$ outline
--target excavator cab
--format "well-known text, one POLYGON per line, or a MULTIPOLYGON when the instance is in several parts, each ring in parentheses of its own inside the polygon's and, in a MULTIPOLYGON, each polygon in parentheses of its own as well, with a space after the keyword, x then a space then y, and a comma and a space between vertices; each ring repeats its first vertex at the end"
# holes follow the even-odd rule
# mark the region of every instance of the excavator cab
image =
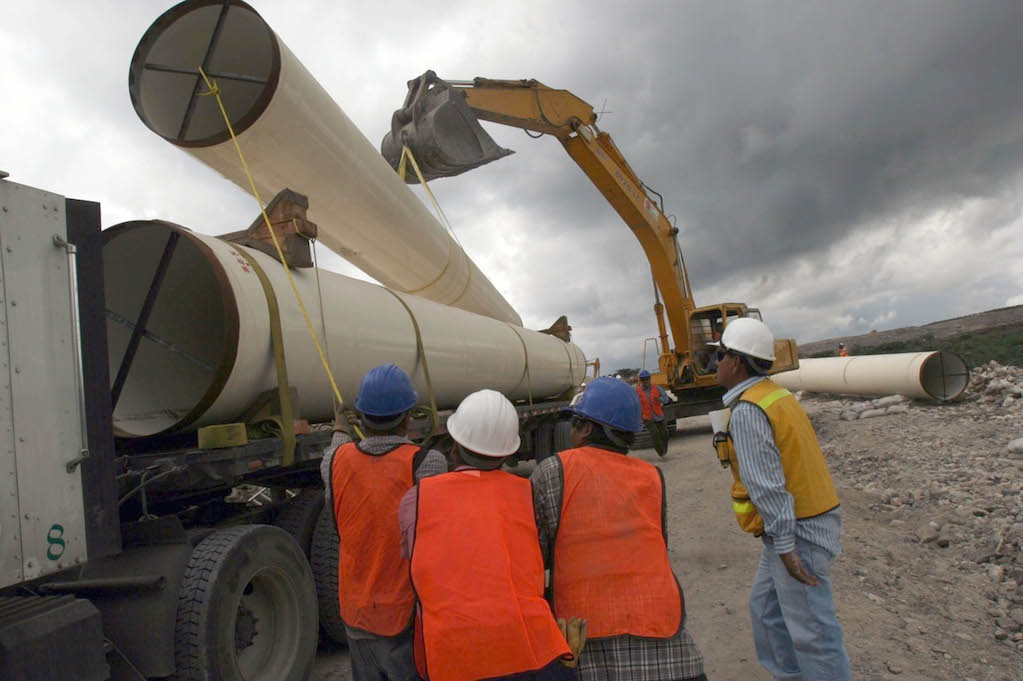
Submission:
MULTIPOLYGON (((402 107, 393 113, 390 132, 385 135, 381 144, 381 153, 396 171, 399 167, 404 146, 410 147, 426 182, 441 177, 454 176, 504 157, 515 152, 499 146, 483 128, 467 103, 465 92, 455 88, 430 70, 408 83, 408 94, 402 107)), ((415 172, 406 172, 405 181, 411 185, 420 182, 415 172)))

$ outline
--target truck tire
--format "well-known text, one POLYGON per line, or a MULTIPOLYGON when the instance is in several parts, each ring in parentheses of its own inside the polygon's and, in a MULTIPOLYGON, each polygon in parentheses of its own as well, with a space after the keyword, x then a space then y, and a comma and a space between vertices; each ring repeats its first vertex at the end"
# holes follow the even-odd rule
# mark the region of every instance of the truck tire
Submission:
POLYGON ((314 530, 310 553, 310 558, 319 608, 319 617, 320 633, 323 639, 338 644, 346 643, 346 634, 339 608, 338 579, 339 541, 332 508, 324 504, 314 530))
POLYGON ((175 631, 175 673, 172 678, 177 681, 304 681, 311 672, 317 645, 316 625, 317 603, 311 570, 292 537, 279 528, 263 525, 244 525, 218 531, 204 539, 192 552, 180 586, 175 631))
POLYGON ((303 550, 306 556, 309 557, 314 529, 325 503, 324 489, 320 488, 309 488, 302 490, 294 497, 283 504, 273 524, 289 533, 303 550))
POLYGON ((553 436, 554 448, 555 453, 567 450, 573 448, 571 421, 560 421, 555 424, 553 436))
POLYGON ((554 453, 554 424, 545 422, 538 425, 534 431, 534 454, 537 465, 554 453))

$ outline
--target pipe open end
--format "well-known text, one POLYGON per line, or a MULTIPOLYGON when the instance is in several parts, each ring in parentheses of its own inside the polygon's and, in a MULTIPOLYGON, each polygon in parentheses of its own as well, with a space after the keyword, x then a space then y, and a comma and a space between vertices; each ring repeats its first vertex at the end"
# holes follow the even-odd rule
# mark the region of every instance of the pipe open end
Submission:
POLYGON ((234 295, 219 264, 207 247, 182 227, 159 221, 141 221, 118 224, 104 232, 103 254, 110 377, 115 403, 113 413, 114 430, 119 437, 141 437, 178 431, 196 420, 220 393, 234 365, 238 342, 238 314, 234 295))
POLYGON ((157 134, 178 146, 191 147, 213 146, 231 138, 215 96, 203 95, 210 90, 199 73, 199 66, 215 82, 236 134, 240 134, 259 118, 273 97, 280 76, 280 50, 275 35, 255 10, 240 0, 189 0, 173 7, 158 18, 139 41, 129 69, 129 93, 136 112, 144 123, 157 134))
POLYGON ((969 370, 962 358, 952 352, 938 351, 931 354, 923 363, 920 369, 920 379, 921 387, 934 399, 944 401, 954 399, 963 393, 969 383, 969 370))

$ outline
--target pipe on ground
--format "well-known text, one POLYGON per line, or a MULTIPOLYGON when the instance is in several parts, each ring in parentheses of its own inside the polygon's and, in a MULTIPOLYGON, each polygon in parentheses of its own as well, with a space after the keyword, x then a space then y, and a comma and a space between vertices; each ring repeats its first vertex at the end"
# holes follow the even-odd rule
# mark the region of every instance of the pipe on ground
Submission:
POLYGON ((287 187, 310 198, 309 219, 318 224, 320 241, 387 287, 521 326, 521 318, 462 249, 255 10, 240 0, 191 0, 174 6, 155 21, 137 46, 129 72, 129 92, 137 114, 147 126, 247 191, 251 191, 215 97, 199 95, 208 89, 196 72, 199 65, 217 84, 262 199, 267 201, 287 187))
MULTIPOLYGON (((298 390, 298 413, 309 420, 328 420, 333 416, 332 392, 282 265, 266 254, 160 221, 138 221, 119 224, 103 232, 103 254, 111 381, 117 373, 171 235, 178 235, 113 416, 118 436, 140 437, 235 421, 261 393, 276 389, 267 302, 257 275, 240 251, 244 250, 258 262, 271 281, 280 309, 289 381, 298 390)), ((484 387, 498 390, 514 400, 551 398, 579 385, 586 373, 586 359, 579 347, 551 336, 406 294, 399 294, 418 320, 438 408, 453 408, 465 395, 484 387)), ((292 273, 347 404, 352 405, 364 372, 380 364, 392 361, 410 373, 424 405, 428 395, 411 316, 391 292, 377 285, 321 270, 322 318, 315 269, 293 269, 292 273)))
POLYGON ((811 392, 827 392, 868 396, 881 396, 900 394, 908 397, 943 401, 957 398, 969 385, 969 371, 963 359, 950 351, 923 352, 808 359, 800 359, 798 369, 773 375, 772 380, 790 390, 803 390, 811 392))

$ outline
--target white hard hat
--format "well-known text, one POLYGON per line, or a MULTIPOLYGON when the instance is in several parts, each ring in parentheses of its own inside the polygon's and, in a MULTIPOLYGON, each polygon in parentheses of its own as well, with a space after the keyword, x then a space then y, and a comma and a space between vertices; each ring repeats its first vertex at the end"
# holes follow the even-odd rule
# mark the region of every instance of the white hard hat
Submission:
POLYGON ((745 317, 729 322, 722 335, 719 345, 727 350, 732 350, 759 359, 771 361, 775 361, 774 342, 773 334, 767 325, 761 321, 751 318, 745 317))
POLYGON ((447 430, 455 441, 471 452, 485 457, 498 458, 507 456, 517 451, 520 446, 518 414, 511 402, 500 393, 493 390, 485 389, 471 394, 464 399, 447 422, 447 430))

